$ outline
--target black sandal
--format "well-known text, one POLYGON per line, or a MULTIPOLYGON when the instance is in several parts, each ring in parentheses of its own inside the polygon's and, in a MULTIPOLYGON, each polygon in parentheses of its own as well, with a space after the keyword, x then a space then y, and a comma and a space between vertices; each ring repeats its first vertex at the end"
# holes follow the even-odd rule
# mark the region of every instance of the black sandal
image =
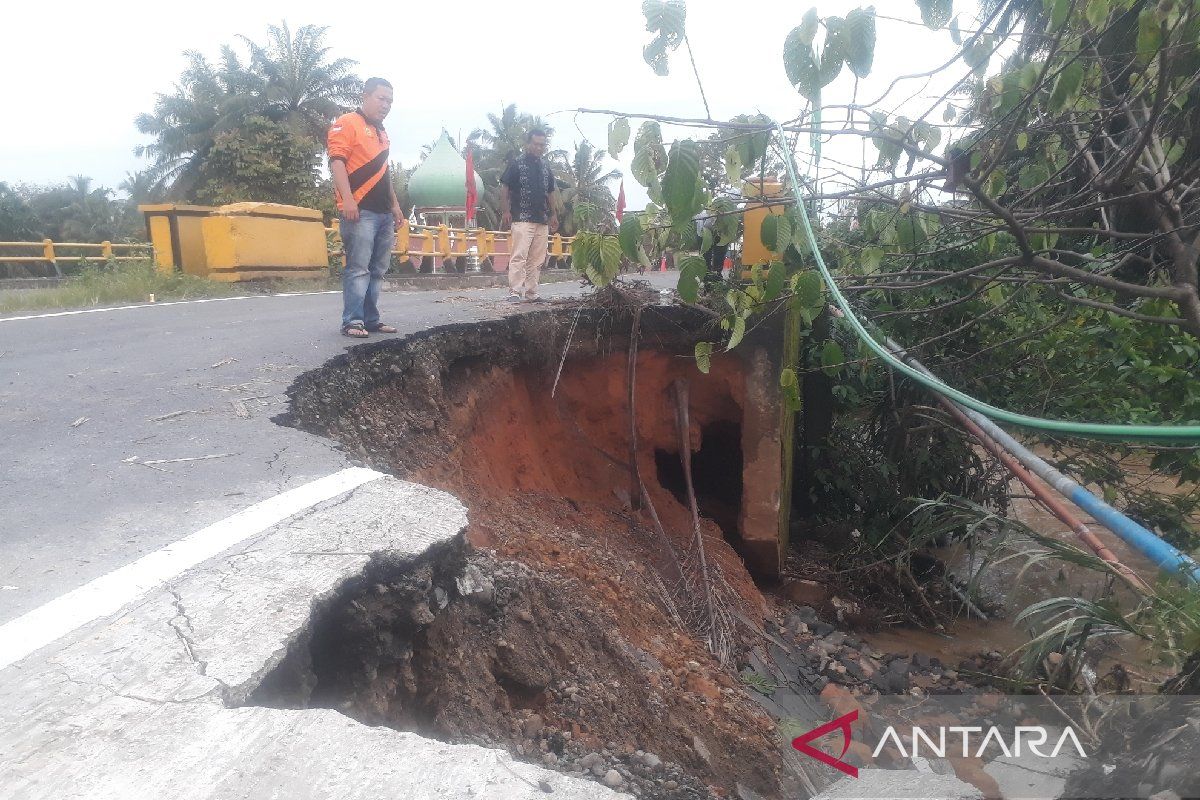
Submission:
POLYGON ((355 322, 345 326, 341 330, 342 335, 347 337, 361 339, 368 338, 369 334, 362 322, 355 322))

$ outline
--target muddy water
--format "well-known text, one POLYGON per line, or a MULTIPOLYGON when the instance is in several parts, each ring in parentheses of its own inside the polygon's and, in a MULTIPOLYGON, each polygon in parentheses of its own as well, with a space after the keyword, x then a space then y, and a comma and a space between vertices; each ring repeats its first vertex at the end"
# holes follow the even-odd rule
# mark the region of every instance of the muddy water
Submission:
MULTIPOLYGON (((980 582, 985 596, 1001 600, 1004 609, 988 621, 964 617, 949 625, 945 633, 907 629, 891 629, 863 636, 873 647, 890 652, 918 651, 937 656, 947 663, 955 664, 974 655, 996 650, 1008 656, 1030 640, 1029 634, 1012 621, 1021 610, 1038 600, 1066 596, 1097 600, 1115 596, 1122 610, 1134 608, 1134 595, 1121 583, 1112 588, 1101 574, 1054 559, 1030 565, 1027 558, 1018 557, 990 568, 980 582)), ((1114 664, 1121 663, 1135 679, 1135 689, 1150 690, 1173 673, 1169 666, 1157 663, 1153 648, 1124 637, 1106 644, 1102 651, 1093 654, 1093 666, 1102 675, 1114 664)), ((1008 514, 1039 533, 1087 549, 1071 530, 1040 504, 1024 498, 1014 500, 1008 514)), ((1080 517, 1123 562, 1153 585, 1159 574, 1154 564, 1088 516, 1080 517)), ((1128 470, 1146 481, 1147 485, 1165 493, 1191 490, 1195 487, 1176 488, 1174 482, 1153 474, 1144 461, 1126 464, 1128 470)), ((957 574, 965 578, 972 570, 970 549, 961 545, 944 549, 937 554, 957 574)), ((1025 488, 1014 482, 1013 494, 1025 493, 1025 488)))

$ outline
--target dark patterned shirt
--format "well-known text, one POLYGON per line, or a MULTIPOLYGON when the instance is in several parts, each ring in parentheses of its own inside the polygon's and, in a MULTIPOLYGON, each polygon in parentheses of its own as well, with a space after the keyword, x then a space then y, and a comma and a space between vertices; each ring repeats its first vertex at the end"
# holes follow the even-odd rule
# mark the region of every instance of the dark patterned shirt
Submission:
POLYGON ((512 218, 517 222, 532 222, 536 224, 547 224, 549 216, 548 199, 547 195, 556 188, 552 171, 545 159, 524 153, 509 164, 500 180, 509 189, 512 218))

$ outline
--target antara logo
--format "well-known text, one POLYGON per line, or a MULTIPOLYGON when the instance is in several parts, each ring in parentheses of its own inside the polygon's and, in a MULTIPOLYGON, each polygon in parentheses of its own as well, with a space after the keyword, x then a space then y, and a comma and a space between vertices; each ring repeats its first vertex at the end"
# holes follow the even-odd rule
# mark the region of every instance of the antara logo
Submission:
MULTIPOLYGON (((1017 726, 1009 738, 995 725, 987 729, 977 726, 930 726, 929 730, 913 726, 907 741, 890 725, 885 731, 871 755, 872 759, 879 757, 890 742, 902 758, 928 757, 946 758, 948 752, 956 756, 951 747, 956 736, 961 742, 960 752, 963 757, 983 758, 992 746, 1005 756, 1020 757, 1024 751, 1041 758, 1056 758, 1069 744, 1081 758, 1088 757, 1075 731, 1067 726, 1059 736, 1052 750, 1045 752, 1040 748, 1048 743, 1051 737, 1048 729, 1040 726, 1017 726)), ((793 739, 792 746, 799 751, 854 778, 858 778, 858 768, 842 760, 851 745, 852 737, 851 724, 859 720, 859 711, 855 710, 793 739), (841 731, 843 739, 841 752, 835 757, 814 747, 810 743, 833 731, 841 731)))
POLYGON ((858 778, 858 768, 841 760, 851 745, 851 730, 850 725, 858 719, 859 713, 857 709, 826 724, 811 730, 793 739, 792 746, 797 750, 854 778, 858 778), (834 730, 841 730, 843 737, 843 744, 841 752, 836 758, 811 746, 809 742, 817 739, 834 730))

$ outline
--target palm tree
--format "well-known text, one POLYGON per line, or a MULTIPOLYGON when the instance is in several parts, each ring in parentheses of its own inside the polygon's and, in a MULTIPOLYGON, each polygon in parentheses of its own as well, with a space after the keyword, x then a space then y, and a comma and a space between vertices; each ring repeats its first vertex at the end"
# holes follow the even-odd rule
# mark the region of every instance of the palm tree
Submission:
POLYGON ((285 121, 297 131, 317 142, 323 142, 329 125, 339 114, 357 103, 363 84, 353 72, 357 62, 347 58, 331 59, 324 41, 328 28, 323 26, 305 25, 292 32, 285 20, 280 26, 269 26, 266 45, 261 45, 244 36, 239 37, 248 46, 251 56, 251 72, 260 83, 255 88, 260 110, 273 121, 285 121))
POLYGON ((160 199, 160 192, 156 187, 152 170, 144 169, 131 172, 127 171, 124 180, 118 185, 118 189, 126 194, 129 203, 133 205, 156 202, 160 199))
POLYGON ((130 240, 138 239, 143 240, 148 236, 142 214, 138 209, 139 205, 162 202, 163 191, 156 185, 152 171, 148 169, 126 172, 125 178, 118 186, 118 190, 126 195, 120 203, 120 228, 118 234, 119 238, 130 240))
POLYGON ((608 156, 605 150, 597 150, 587 140, 576 145, 574 157, 568 160, 565 151, 558 151, 551 156, 551 163, 554 168, 562 197, 564 209, 560 219, 563 235, 573 235, 583 228, 607 227, 611 225, 615 211, 615 198, 607 185, 610 181, 620 178, 622 174, 617 168, 604 172, 604 162, 608 156))
POLYGON ((518 112, 515 103, 502 108, 500 115, 488 113, 490 129, 475 129, 468 138, 468 146, 475 148, 476 166, 486 183, 487 179, 482 170, 495 171, 497 179, 509 162, 524 149, 526 133, 535 128, 545 131, 548 137, 553 136, 553 129, 538 116, 518 112))
POLYGON ((135 148, 137 155, 151 158, 150 172, 154 187, 167 189, 173 197, 185 198, 195 189, 206 157, 220 134, 235 129, 252 108, 256 80, 241 63, 236 53, 227 46, 222 48, 221 64, 215 68, 197 51, 186 51, 187 66, 171 94, 158 94, 153 112, 140 114, 135 120, 139 131, 153 137, 152 143, 135 148))
POLYGON ((158 94, 153 112, 137 116, 136 127, 154 141, 136 149, 138 155, 150 157, 153 186, 168 189, 173 198, 190 198, 202 180, 203 167, 218 137, 239 129, 250 115, 261 115, 284 125, 319 148, 332 118, 357 100, 362 84, 351 72, 355 62, 348 59, 331 59, 324 43, 327 28, 307 25, 292 32, 286 23, 268 28, 267 43, 261 45, 241 36, 251 54, 247 65, 230 46, 224 46, 215 66, 197 51, 186 51, 187 66, 171 94, 158 94))
POLYGON ((71 241, 94 242, 114 239, 119 226, 118 208, 112 200, 112 190, 104 187, 92 188, 92 178, 80 175, 70 177, 63 198, 65 206, 62 210, 61 236, 71 241))
POLYGON ((0 239, 8 241, 23 241, 44 236, 38 224, 35 214, 20 192, 11 188, 6 182, 0 182, 0 239))

